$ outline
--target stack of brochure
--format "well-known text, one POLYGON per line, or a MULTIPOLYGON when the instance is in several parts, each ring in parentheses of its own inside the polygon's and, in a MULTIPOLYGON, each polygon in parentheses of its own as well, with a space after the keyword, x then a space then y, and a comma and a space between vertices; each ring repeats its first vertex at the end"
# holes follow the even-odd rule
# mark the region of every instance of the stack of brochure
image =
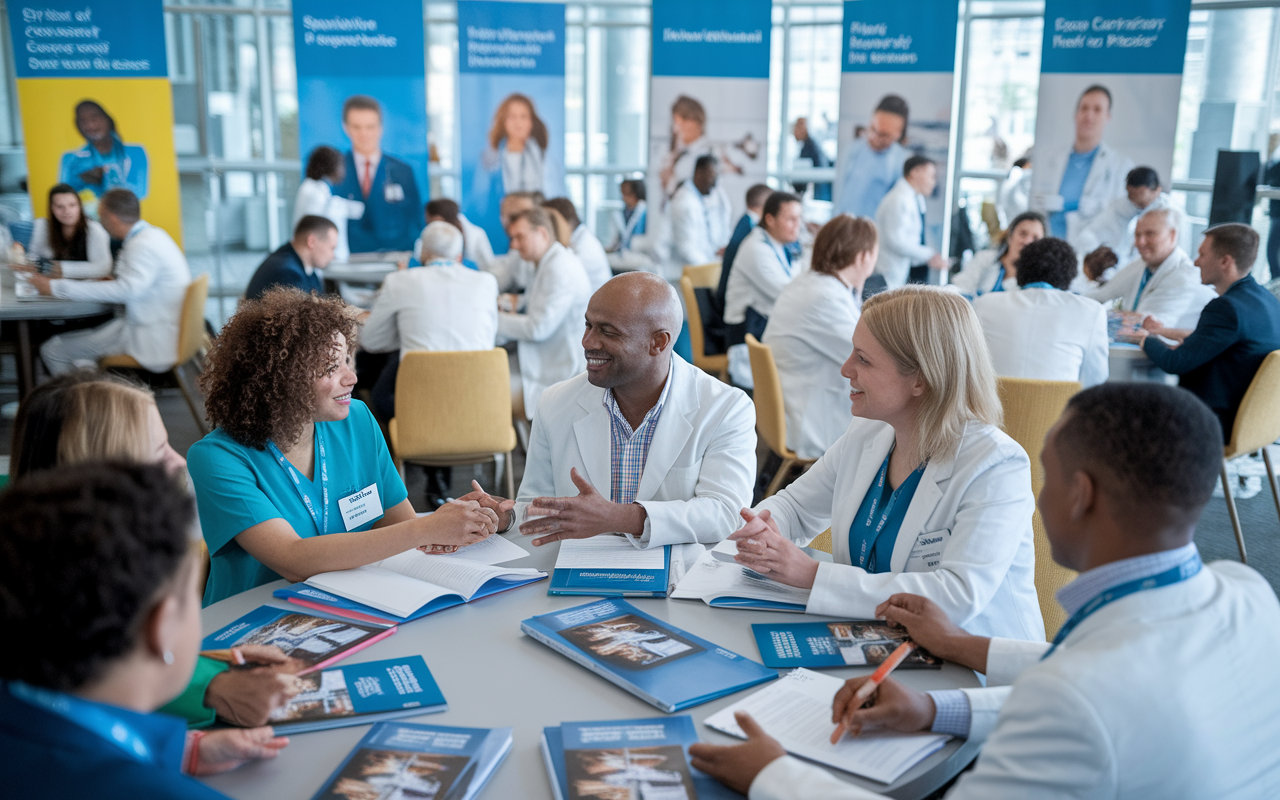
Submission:
POLYGON ((687 565, 691 565, 705 549, 703 545, 695 543, 641 549, 623 536, 604 535, 578 540, 562 540, 548 594, 578 596, 644 596, 665 597, 685 573, 687 565))

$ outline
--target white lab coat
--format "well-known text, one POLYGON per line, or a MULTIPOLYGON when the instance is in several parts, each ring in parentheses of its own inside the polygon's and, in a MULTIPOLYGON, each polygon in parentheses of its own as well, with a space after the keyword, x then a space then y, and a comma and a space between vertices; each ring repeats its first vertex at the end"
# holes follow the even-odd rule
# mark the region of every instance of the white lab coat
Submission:
POLYGON ((904 592, 922 595, 936 602, 954 623, 977 635, 1044 641, 1044 627, 1034 582, 1034 551, 1031 521, 1035 503, 1031 488, 1030 462, 1023 448, 996 427, 975 422, 968 422, 954 458, 928 463, 907 510, 892 553, 890 573, 872 574, 851 564, 848 531, 895 440, 893 429, 886 423, 855 417, 844 435, 803 476, 756 507, 756 511, 769 510, 783 535, 804 546, 829 526, 833 532, 834 562, 820 563, 806 611, 811 614, 857 619, 874 619, 876 607, 894 593, 904 592), (931 566, 920 556, 941 546, 941 557, 931 566))
POLYGON ((1017 292, 1000 292, 983 295, 974 301, 973 307, 982 325, 994 368, 1001 377, 1059 381, 1078 381, 1086 388, 1106 381, 1109 374, 1108 360, 1109 346, 1106 309, 1095 300, 1055 289, 1030 288, 1017 292))
MULTIPOLYGON (((724 539, 740 526, 739 510, 750 504, 756 472, 755 407, 742 391, 719 381, 672 354, 671 385, 652 440, 635 501, 646 509, 645 535, 632 541, 643 548, 697 541, 713 543, 724 539)), ((585 373, 547 389, 534 417, 525 470, 518 497, 521 507, 538 496, 577 496, 579 491, 570 478, 570 470, 575 467, 605 499, 611 497, 611 416, 603 401, 604 389, 590 384, 585 373)))
POLYGON ((784 245, 769 235, 763 226, 757 224, 743 240, 736 254, 726 287, 724 321, 730 324, 743 323, 749 307, 765 317, 771 316, 774 305, 785 287, 791 282, 795 272, 799 271, 799 265, 789 265, 786 259, 784 245))
POLYGON ((322 216, 333 222, 337 229, 338 240, 333 259, 338 262, 349 261, 350 253, 347 234, 347 219, 360 219, 364 213, 364 202, 333 195, 329 184, 322 180, 305 178, 299 186, 295 199, 292 227, 296 227, 303 216, 310 215, 322 216))
POLYGON ((498 283, 500 292, 523 292, 531 285, 534 275, 534 264, 523 259, 518 251, 511 248, 508 252, 491 258, 485 265, 479 265, 480 269, 494 276, 498 283))
MULTIPOLYGON (((973 298, 993 292, 995 284, 1003 265, 999 258, 1001 249, 988 249, 979 252, 972 257, 967 265, 951 279, 949 285, 968 297, 973 298)), ((1007 273, 1002 281, 1003 292, 1015 292, 1019 290, 1017 279, 1007 273)))
MULTIPOLYGON (((1132 160, 1112 149, 1105 142, 1100 144, 1083 187, 1077 211, 1066 212, 1067 240, 1082 256, 1084 252, 1079 245, 1079 236, 1086 226, 1115 198, 1126 198, 1126 177, 1134 167, 1132 160)), ((1048 214, 1063 210, 1064 200, 1059 191, 1072 148, 1068 146, 1065 150, 1036 155, 1036 171, 1050 179, 1049 189, 1042 188, 1032 193, 1031 208, 1048 214)))
POLYGON ((473 270, 456 263, 433 263, 429 265, 396 271, 386 277, 361 332, 360 345, 369 352, 386 352, 398 349, 401 355, 416 350, 443 351, 489 350, 494 347, 497 331, 497 281, 491 274, 473 270))
MULTIPOLYGON (((86 233, 87 261, 60 261, 62 269, 62 277, 76 279, 98 279, 110 276, 113 265, 113 261, 110 249, 110 236, 105 229, 97 220, 88 219, 86 233)), ((42 259, 57 260, 49 244, 49 222, 47 218, 42 217, 34 220, 29 246, 26 251, 31 259, 42 259)))
POLYGON ((525 299, 524 313, 499 313, 498 333, 507 339, 516 340, 525 409, 536 409, 542 392, 546 387, 567 379, 585 370, 586 362, 581 342, 585 313, 591 292, 586 273, 576 255, 554 241, 537 265, 525 299))
POLYGON ((1155 317, 1168 327, 1194 329, 1204 306, 1218 295, 1213 289, 1201 283, 1199 270, 1182 250, 1176 248, 1150 278, 1135 308, 1133 302, 1143 274, 1147 267, 1141 258, 1135 259, 1120 270, 1104 285, 1088 290, 1085 295, 1106 305, 1118 298, 1122 298, 1122 311, 1136 311, 1155 317))
POLYGON ((1033 170, 1014 166, 1009 171, 998 192, 997 207, 998 216, 1002 227, 1007 227, 1010 221, 1019 214, 1028 210, 1030 197, 1033 170))
POLYGON ((880 238, 880 247, 875 272, 883 276, 889 288, 896 288, 905 285, 911 266, 925 264, 936 252, 921 242, 924 221, 925 199, 903 178, 899 179, 881 202, 876 212, 875 219, 880 238))
POLYGON ((592 293, 598 289, 613 276, 608 257, 601 242, 583 225, 579 225, 571 235, 570 247, 580 260, 587 274, 592 293))
POLYGON ((804 271, 783 289, 774 306, 762 341, 771 347, 782 387, 787 427, 786 444, 802 459, 817 459, 840 438, 849 426, 851 415, 848 381, 839 372, 852 351, 852 336, 860 315, 859 303, 853 291, 833 275, 804 271))
MULTIPOLYGON (((486 270, 490 262, 495 258, 489 238, 484 229, 470 222, 465 216, 460 214, 459 218, 464 238, 464 245, 463 258, 471 262, 481 270, 486 270)), ((425 225, 423 230, 413 244, 412 254, 414 258, 421 259, 422 238, 426 232, 425 225)))
MULTIPOLYGON (((1280 696, 1275 692, 1274 666, 1280 658, 1280 641, 1271 633, 1280 628, 1280 611, 1274 591, 1259 574, 1239 563, 1218 561, 1187 581, 1122 597, 1086 618, 1052 656, 1040 661, 1047 644, 993 639, 988 652, 988 688, 964 689, 973 710, 970 738, 986 740, 976 766, 947 794, 947 800, 1146 800, 1250 800, 1280 797, 1280 696)), ((749 800, 878 800, 882 796, 844 782, 824 770, 788 757, 773 761, 757 777, 749 790, 749 800)))
MULTIPOLYGON (((1107 203, 1103 210, 1086 225, 1078 236, 1076 244, 1078 257, 1082 258, 1100 246, 1106 245, 1115 252, 1120 264, 1126 264, 1138 256, 1134 243, 1134 235, 1137 219, 1147 211, 1172 207, 1169 193, 1161 193, 1145 209, 1140 209, 1130 201, 1126 194, 1107 203)), ((1191 253, 1191 237, 1189 219, 1182 213, 1178 230, 1178 245, 1184 252, 1191 253)))
POLYGON ((686 181, 676 192, 669 207, 669 217, 671 250, 667 276, 668 280, 679 281, 684 266, 705 264, 719 260, 718 252, 727 245, 732 232, 730 221, 730 202, 719 183, 704 197, 690 181, 686 181))
POLYGON ((669 166, 672 174, 661 187, 665 198, 673 198, 681 185, 691 181, 696 165, 697 159, 705 155, 711 155, 715 149, 711 141, 705 135, 686 145, 678 144, 677 150, 669 151, 663 158, 662 168, 658 174, 669 166))
POLYGON ((150 372, 164 372, 175 366, 182 309, 187 289, 192 280, 188 264, 180 248, 163 229, 140 221, 127 237, 118 255, 115 279, 106 281, 81 281, 62 279, 51 281, 53 296, 68 300, 120 304, 124 306, 121 352, 131 356, 150 372))

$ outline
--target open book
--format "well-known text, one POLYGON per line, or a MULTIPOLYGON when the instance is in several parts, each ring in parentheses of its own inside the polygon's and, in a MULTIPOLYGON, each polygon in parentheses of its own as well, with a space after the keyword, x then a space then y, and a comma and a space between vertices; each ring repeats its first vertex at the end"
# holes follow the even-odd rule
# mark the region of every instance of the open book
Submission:
POLYGON ((357 619, 401 622, 422 617, 453 606, 538 581, 547 577, 546 573, 536 569, 500 567, 457 558, 428 555, 415 549, 359 568, 318 574, 305 581, 276 591, 275 596, 306 606, 357 619))
POLYGON ((737 551, 735 541, 725 540, 701 556, 679 582, 670 596, 675 599, 699 599, 714 607, 795 612, 803 614, 809 599, 809 590, 785 585, 737 564, 732 560, 737 551))

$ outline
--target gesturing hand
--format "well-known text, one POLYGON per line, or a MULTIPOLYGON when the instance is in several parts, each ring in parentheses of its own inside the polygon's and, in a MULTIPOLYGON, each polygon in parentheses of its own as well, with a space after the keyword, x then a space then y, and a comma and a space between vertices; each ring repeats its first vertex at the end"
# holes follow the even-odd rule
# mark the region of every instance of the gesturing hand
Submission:
POLYGON ((204 703, 214 710, 219 718, 238 726, 251 727, 263 725, 273 711, 283 705, 299 691, 297 679, 293 675, 279 672, 270 666, 248 669, 233 669, 219 674, 211 680, 205 694, 204 703))
POLYGON ((745 795, 758 774, 771 762, 787 754, 779 743, 765 733, 748 713, 740 711, 734 715, 738 725, 747 736, 747 741, 741 744, 729 746, 714 745, 700 742, 690 745, 689 750, 694 767, 719 780, 731 789, 745 795))
POLYGON ((544 535, 533 541, 534 547, 560 540, 588 538, 603 533, 616 532, 642 535, 644 529, 645 511, 641 505, 615 503, 601 496, 592 485, 573 468, 569 475, 579 491, 578 497, 540 497, 533 500, 529 508, 529 516, 540 515, 539 519, 531 519, 520 526, 522 535, 544 535))
POLYGON ((747 523, 728 538, 737 542, 738 552, 735 560, 746 567, 781 583, 802 588, 812 588, 818 569, 818 562, 807 555, 794 543, 781 534, 769 511, 765 509, 758 516, 748 509, 742 509, 740 514, 747 523))
POLYGON ((886 678, 871 696, 870 705, 859 708, 852 707, 852 701, 858 688, 871 677, 870 676, 848 679, 835 696, 833 703, 832 722, 838 725, 831 738, 834 745, 845 731, 852 736, 857 736, 866 731, 882 729, 906 733, 929 730, 936 715, 936 707, 931 697, 909 688, 891 678, 886 678))
POLYGON ((515 505, 515 500, 507 499, 492 495, 486 492, 477 481, 472 480, 473 491, 457 499, 464 501, 476 501, 481 507, 491 509, 498 518, 498 530, 505 531, 510 527, 510 516, 515 505))
POLYGON ((290 743, 287 737, 276 737, 271 727, 257 727, 249 729, 230 729, 211 731, 198 740, 195 775, 204 776, 232 770, 251 760, 274 759, 280 751, 290 743))
POLYGON ((498 521, 496 513, 489 508, 485 508, 475 501, 451 500, 430 515, 421 518, 421 522, 430 533, 430 540, 422 544, 420 548, 430 546, 446 546, 461 547, 481 541, 496 531, 498 521))
POLYGON ((893 595, 877 607, 875 612, 878 617, 897 624, 905 628, 913 641, 936 656, 985 674, 986 670, 986 656, 990 639, 972 635, 955 625, 939 605, 925 597, 906 593, 899 593, 893 595))

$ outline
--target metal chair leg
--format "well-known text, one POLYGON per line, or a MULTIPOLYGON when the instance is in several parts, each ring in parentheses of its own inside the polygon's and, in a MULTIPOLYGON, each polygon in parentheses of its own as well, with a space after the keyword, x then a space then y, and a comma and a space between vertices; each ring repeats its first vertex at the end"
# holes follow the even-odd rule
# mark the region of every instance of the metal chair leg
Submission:
POLYGON ((1225 458, 1221 467, 1221 479, 1224 491, 1224 496, 1240 554, 1242 563, 1247 563, 1246 549, 1241 527, 1231 487, 1225 458))
POLYGON ((186 381, 181 371, 181 365, 175 367, 173 372, 177 384, 202 435, 207 435, 209 431, 208 427, 197 409, 191 394, 186 385, 186 381))
POLYGON ((506 488, 507 492, 506 497, 512 499, 516 498, 516 491, 514 481, 514 470, 513 466, 514 460, 514 451, 504 454, 504 468, 506 480, 506 488))
POLYGON ((764 495, 766 498, 775 494, 780 488, 782 483, 796 463, 796 459, 787 458, 783 458, 782 462, 769 485, 764 495))
POLYGON ((1266 467, 1270 486, 1278 516, 1280 518, 1280 484, 1278 484, 1270 454, 1266 446, 1262 448, 1263 461, 1266 467))

